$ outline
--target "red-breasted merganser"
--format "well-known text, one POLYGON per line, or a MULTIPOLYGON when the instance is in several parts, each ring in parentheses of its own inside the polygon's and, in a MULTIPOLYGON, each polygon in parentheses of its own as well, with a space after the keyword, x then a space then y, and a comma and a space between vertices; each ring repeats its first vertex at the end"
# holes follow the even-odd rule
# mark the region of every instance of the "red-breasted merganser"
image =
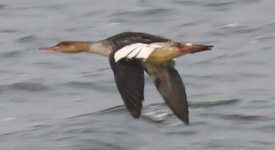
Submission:
POLYGON ((109 57, 109 61, 114 74, 116 85, 127 108, 134 118, 139 118, 141 113, 142 103, 144 99, 144 71, 147 72, 154 82, 156 87, 167 104, 172 110, 175 115, 185 123, 189 125, 188 108, 188 104, 184 85, 180 76, 176 69, 174 68, 175 64, 173 59, 179 56, 190 53, 194 53, 211 49, 213 46, 179 42, 158 36, 145 33, 133 32, 124 32, 115 35, 103 40, 93 42, 81 41, 63 41, 52 47, 40 48, 42 50, 65 52, 69 53, 90 52, 109 57))

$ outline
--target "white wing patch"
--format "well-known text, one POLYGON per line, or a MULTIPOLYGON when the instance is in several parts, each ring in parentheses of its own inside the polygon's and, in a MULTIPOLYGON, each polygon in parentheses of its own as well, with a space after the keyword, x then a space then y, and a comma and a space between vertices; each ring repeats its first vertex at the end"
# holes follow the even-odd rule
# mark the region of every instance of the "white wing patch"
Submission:
POLYGON ((122 48, 115 52, 114 56, 115 62, 117 62, 122 59, 125 58, 132 59, 134 58, 146 60, 154 50, 155 48, 159 48, 163 46, 156 44, 148 44, 140 43, 136 43, 126 46, 122 47, 122 48))
POLYGON ((185 45, 191 47, 189 46, 193 46, 193 43, 185 43, 185 45))

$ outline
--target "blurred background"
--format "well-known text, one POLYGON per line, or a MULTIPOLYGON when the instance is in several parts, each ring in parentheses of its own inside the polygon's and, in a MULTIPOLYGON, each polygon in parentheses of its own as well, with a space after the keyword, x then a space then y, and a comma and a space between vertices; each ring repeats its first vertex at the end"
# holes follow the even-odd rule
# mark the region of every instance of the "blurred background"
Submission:
POLYGON ((275 0, 269 0, 153 0, 131 0, 125 1, 115 0, 0 0, 0 136, 0 150, 27 150, 31 149, 48 150, 60 150, 133 149, 137 150, 158 149, 163 150, 204 149, 230 150, 234 149, 255 150, 261 149, 270 150, 275 148, 275 73, 274 69, 275 61, 275 16, 275 0), (176 67, 180 73, 184 81, 190 105, 190 123, 188 127, 171 114, 148 77, 146 75, 146 81, 144 109, 150 112, 156 108, 162 110, 167 110, 168 117, 158 122, 144 116, 137 120, 133 119, 124 107, 115 85, 112 72, 107 58, 86 53, 77 54, 73 55, 40 51, 39 47, 50 46, 65 40, 83 40, 90 41, 103 39, 120 32, 134 31, 151 33, 180 41, 214 45, 214 50, 178 58, 176 67))

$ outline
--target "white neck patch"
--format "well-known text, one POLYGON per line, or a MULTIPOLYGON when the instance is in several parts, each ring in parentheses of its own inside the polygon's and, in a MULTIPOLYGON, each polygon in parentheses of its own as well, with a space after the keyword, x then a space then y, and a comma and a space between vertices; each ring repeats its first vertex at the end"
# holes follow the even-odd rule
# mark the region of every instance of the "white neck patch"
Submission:
POLYGON ((123 47, 115 52, 114 56, 115 62, 117 62, 122 59, 124 58, 133 59, 141 59, 146 60, 154 50, 155 48, 159 48, 162 47, 161 45, 152 43, 153 44, 136 43, 129 45, 123 47))

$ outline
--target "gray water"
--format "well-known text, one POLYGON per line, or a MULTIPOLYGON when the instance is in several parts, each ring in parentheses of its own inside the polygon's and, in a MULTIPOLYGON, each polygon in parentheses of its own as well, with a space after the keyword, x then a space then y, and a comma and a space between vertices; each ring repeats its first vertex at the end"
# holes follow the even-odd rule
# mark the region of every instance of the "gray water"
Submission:
MULTIPOLYGON (((121 150, 176 149, 180 150, 185 149, 195 150, 204 149, 230 150, 234 149, 243 150, 275 150, 275 73, 274 69, 275 61, 275 0, 269 0, 155 0, 104 0, 0 0, 0 140, 0 150, 76 150, 117 149, 121 150), (39 51, 37 47, 50 46, 64 40, 99 40, 123 31, 137 31, 155 34, 181 41, 215 45, 214 50, 182 57, 177 59, 177 68, 184 80, 190 105, 190 123, 188 127, 173 115, 160 122, 151 120, 143 116, 138 120, 133 119, 124 108, 113 79, 113 75, 106 58, 85 53, 79 54, 67 54, 39 51)), ((152 104, 159 109, 170 112, 148 78, 147 79, 144 108, 150 110, 152 104)))

